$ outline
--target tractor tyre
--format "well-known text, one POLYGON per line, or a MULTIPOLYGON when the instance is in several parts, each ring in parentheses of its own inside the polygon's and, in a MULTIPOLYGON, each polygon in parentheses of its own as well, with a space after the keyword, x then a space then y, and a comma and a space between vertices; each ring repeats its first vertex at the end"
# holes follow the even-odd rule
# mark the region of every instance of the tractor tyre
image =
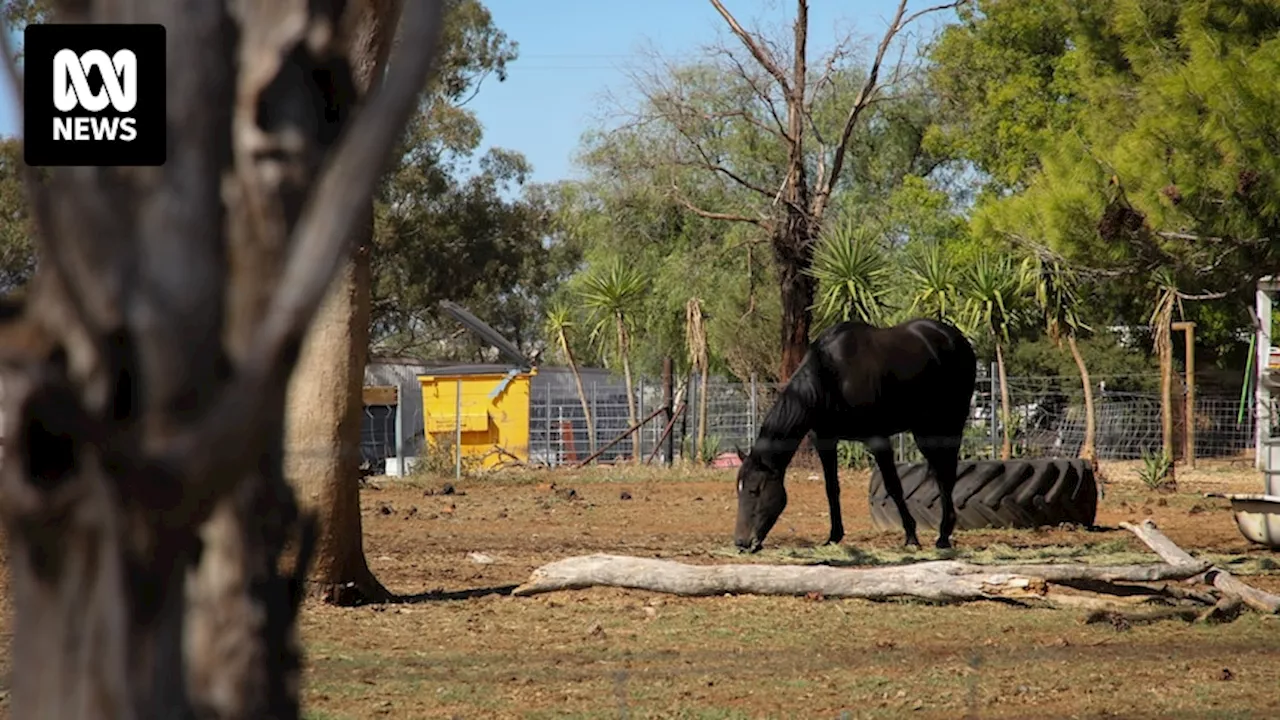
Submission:
MULTIPOLYGON (((957 482, 952 495, 957 517, 956 529, 1007 528, 1032 528, 1066 523, 1090 527, 1094 525, 1098 495, 1092 463, 1084 459, 1049 458, 1003 461, 960 461, 957 482)), ((897 464, 907 507, 919 527, 936 530, 941 522, 940 491, 927 463, 897 464)), ((874 467, 869 484, 869 502, 872 524, 877 530, 900 530, 902 526, 897 508, 885 489, 880 469, 874 467)))

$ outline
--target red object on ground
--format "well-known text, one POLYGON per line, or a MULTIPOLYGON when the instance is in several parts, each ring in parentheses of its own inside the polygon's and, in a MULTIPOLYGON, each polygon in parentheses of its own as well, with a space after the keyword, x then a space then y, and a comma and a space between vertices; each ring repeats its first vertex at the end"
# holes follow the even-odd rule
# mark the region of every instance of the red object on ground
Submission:
POLYGON ((717 468, 732 468, 741 466, 741 461, 735 452, 732 451, 719 454, 712 462, 711 466, 717 468))

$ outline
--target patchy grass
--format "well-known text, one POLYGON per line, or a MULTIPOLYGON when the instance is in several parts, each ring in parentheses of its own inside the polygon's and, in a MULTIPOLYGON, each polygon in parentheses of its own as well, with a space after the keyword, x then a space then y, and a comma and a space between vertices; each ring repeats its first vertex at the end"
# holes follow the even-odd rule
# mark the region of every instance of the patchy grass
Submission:
MULTIPOLYGON (((1135 464, 1106 463, 1108 494, 1099 506, 1098 529, 957 531, 954 551, 934 551, 930 532, 920 533, 927 549, 911 553, 901 547, 901 533, 872 530, 865 501, 866 471, 843 474, 846 543, 824 547, 829 521, 821 482, 814 471, 795 471, 788 479, 789 505, 762 553, 747 557, 730 548, 735 508, 732 470, 621 468, 564 472, 528 471, 462 478, 451 496, 437 492, 452 477, 371 480, 361 491, 366 553, 372 569, 387 586, 408 596, 402 603, 339 609, 307 601, 299 625, 307 654, 303 688, 307 719, 402 718, 1002 718, 1248 718, 1280 716, 1280 666, 1272 660, 1280 637, 1280 621, 1250 613, 1231 624, 1212 627, 1169 622, 1118 631, 1106 624, 1083 625, 1081 613, 977 603, 958 606, 754 596, 688 598, 604 588, 517 598, 502 594, 543 563, 573 555, 603 552, 675 559, 690 563, 769 562, 887 565, 948 557, 979 563, 1077 562, 1102 563, 1156 562, 1157 558, 1117 523, 1151 516, 1169 537, 1194 554, 1213 560, 1265 588, 1280 592, 1276 555, 1241 538, 1226 501, 1202 498, 1202 491, 1252 491, 1261 483, 1253 469, 1202 461, 1196 472, 1178 468, 1178 494, 1159 494, 1142 487, 1135 464), (468 553, 483 553, 492 562, 475 562, 468 553)), ((7 605, 0 634, 9 633, 7 605)))

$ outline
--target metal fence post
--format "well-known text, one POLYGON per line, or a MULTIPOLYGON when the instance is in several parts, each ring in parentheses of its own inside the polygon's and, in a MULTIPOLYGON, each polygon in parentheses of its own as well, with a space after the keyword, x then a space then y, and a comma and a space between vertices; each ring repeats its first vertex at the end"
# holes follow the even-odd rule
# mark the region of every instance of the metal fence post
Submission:
POLYGON ((545 406, 544 410, 545 418, 545 446, 544 450, 546 459, 547 466, 552 468, 552 420, 551 415, 552 403, 551 382, 547 383, 545 395, 545 406))
POLYGON ((749 388, 749 407, 748 411, 749 419, 749 425, 747 434, 748 444, 756 434, 758 425, 757 415, 758 411, 758 395, 756 375, 753 372, 750 377, 749 388))
POLYGON ((402 387, 397 386, 397 400, 394 420, 395 450, 397 461, 398 476, 402 477, 407 474, 405 466, 404 445, 404 424, 402 387))
MULTIPOLYGON (((563 430, 564 426, 564 409, 562 405, 557 405, 557 426, 560 430, 557 434, 558 442, 554 450, 549 450, 554 460, 554 465, 558 467, 561 463, 561 457, 564 453, 565 446, 565 442, 563 430)), ((576 431, 571 418, 569 425, 571 437, 570 438, 570 445, 573 446, 576 431)), ((576 456, 572 459, 577 460, 576 456)))
MULTIPOLYGON (((633 452, 632 454, 634 459, 638 464, 643 454, 643 438, 645 427, 640 427, 632 437, 633 452)), ((644 376, 640 376, 637 391, 637 402, 638 414, 636 418, 637 422, 646 417, 644 410, 644 395, 645 381, 644 376)))
POLYGON ((460 377, 456 381, 455 433, 455 451, 456 455, 455 470, 455 479, 460 480, 461 476, 462 460, 462 382, 460 377))
POLYGON ((595 439, 600 427, 597 398, 598 382, 593 381, 592 385, 590 405, 591 405, 591 416, 590 420, 591 430, 589 434, 591 450, 592 455, 597 451, 597 445, 595 439))

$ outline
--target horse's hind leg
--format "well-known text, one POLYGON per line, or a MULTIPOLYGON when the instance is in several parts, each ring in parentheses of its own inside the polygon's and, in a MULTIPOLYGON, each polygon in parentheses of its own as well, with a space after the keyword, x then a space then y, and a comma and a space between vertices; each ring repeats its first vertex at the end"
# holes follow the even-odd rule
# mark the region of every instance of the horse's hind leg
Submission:
POLYGON ((833 439, 824 439, 814 436, 813 443, 821 463, 824 475, 826 495, 829 503, 830 523, 830 532, 827 544, 839 544, 844 536, 840 498, 840 490, 838 476, 837 453, 837 441, 833 439))
POLYGON ((942 508, 942 514, 936 546, 939 550, 953 547, 950 538, 956 523, 956 515, 953 497, 953 493, 957 478, 959 447, 959 438, 945 435, 930 437, 917 437, 917 444, 933 472, 938 485, 942 508))
POLYGON ((904 545, 914 547, 920 546, 916 531, 916 523, 906 504, 903 490, 900 479, 897 474, 893 450, 888 438, 874 438, 868 440, 866 444, 871 451, 880 470, 885 488, 899 512, 905 536, 904 545))

